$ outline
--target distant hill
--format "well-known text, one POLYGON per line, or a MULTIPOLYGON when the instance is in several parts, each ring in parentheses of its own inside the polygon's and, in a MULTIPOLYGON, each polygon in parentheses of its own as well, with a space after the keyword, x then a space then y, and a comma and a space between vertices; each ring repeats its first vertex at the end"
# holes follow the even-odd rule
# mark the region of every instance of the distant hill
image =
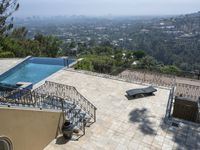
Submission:
POLYGON ((133 31, 130 35, 133 39, 132 46, 133 49, 140 49, 144 50, 149 54, 153 56, 160 61, 166 64, 174 64, 184 70, 200 70, 200 12, 196 13, 190 14, 174 17, 155 20, 149 24, 141 25, 138 29, 133 31))

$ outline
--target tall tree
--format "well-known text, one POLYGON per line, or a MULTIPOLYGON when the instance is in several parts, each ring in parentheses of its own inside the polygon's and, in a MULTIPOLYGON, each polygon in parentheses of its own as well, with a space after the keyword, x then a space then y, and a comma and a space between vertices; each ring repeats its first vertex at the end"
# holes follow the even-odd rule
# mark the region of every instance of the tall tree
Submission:
POLYGON ((40 48, 41 52, 42 55, 45 56, 52 57, 56 57, 60 49, 62 42, 62 41, 55 37, 51 36, 45 36, 41 34, 37 34, 36 36, 35 34, 34 41, 38 41, 39 43, 40 48))
POLYGON ((8 31, 13 27, 12 20, 13 22, 13 17, 10 16, 13 14, 17 9, 18 11, 19 5, 19 4, 17 0, 0 0, 0 38, 8 34, 8 31))
POLYGON ((28 32, 29 31, 25 28, 27 27, 18 27, 20 28, 15 28, 10 35, 11 38, 22 40, 25 39, 28 32))
POLYGON ((142 69, 146 69, 152 71, 152 70, 156 70, 158 66, 158 64, 157 60, 150 56, 146 56, 141 59, 139 65, 138 63, 139 66, 138 67, 142 69))

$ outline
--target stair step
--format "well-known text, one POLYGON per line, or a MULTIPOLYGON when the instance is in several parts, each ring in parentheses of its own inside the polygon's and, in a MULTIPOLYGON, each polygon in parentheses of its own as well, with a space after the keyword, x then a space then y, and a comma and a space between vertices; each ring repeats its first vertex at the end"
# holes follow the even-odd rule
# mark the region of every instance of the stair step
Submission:
POLYGON ((72 112, 69 113, 74 115, 69 117, 76 117, 81 111, 81 109, 73 109, 72 112))

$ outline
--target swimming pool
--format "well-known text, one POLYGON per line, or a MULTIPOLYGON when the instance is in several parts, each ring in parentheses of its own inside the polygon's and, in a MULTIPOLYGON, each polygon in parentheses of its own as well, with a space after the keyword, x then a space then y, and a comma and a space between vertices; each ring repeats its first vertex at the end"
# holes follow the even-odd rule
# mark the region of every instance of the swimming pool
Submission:
POLYGON ((35 84, 49 76, 61 69, 75 61, 72 59, 68 59, 68 60, 60 58, 44 58, 34 57, 30 57, 30 58, 19 64, 11 69, 0 76, 0 83, 11 85, 16 85, 17 82, 30 82, 34 84, 35 84))

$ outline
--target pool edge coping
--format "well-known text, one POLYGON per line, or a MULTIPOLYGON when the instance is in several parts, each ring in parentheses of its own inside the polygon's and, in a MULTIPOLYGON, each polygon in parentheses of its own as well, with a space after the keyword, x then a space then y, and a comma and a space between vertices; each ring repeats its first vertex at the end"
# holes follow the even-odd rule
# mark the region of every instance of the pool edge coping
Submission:
POLYGON ((18 63, 17 61, 17 63, 12 65, 6 69, 6 70, 1 73, 0 74, 1 77, 3 74, 7 74, 6 73, 20 64, 31 58, 33 56, 28 56, 26 57, 21 60, 20 59, 18 63))

